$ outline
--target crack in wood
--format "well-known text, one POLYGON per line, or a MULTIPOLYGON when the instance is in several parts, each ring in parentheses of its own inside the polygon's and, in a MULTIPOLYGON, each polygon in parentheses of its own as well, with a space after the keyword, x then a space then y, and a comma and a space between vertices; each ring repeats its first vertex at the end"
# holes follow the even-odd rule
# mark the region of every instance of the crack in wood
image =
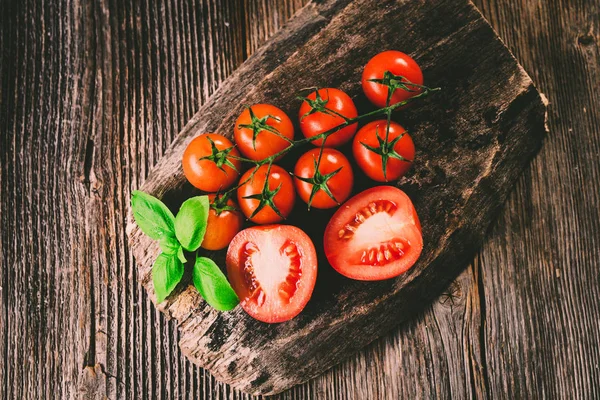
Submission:
POLYGON ((479 354, 483 379, 483 383, 486 395, 488 399, 491 398, 489 379, 488 375, 489 371, 487 365, 487 355, 486 351, 487 347, 486 324, 486 304, 485 289, 482 276, 483 276, 482 263, 477 260, 473 264, 473 279, 475 280, 477 287, 477 294, 479 301, 480 318, 478 331, 479 347, 479 354))
MULTIPOLYGON (((84 47, 86 51, 84 77, 84 82, 87 88, 88 96, 84 99, 88 117, 87 138, 83 161, 83 176, 82 181, 85 187, 87 197, 97 191, 93 168, 95 151, 94 130, 94 115, 97 104, 96 94, 97 62, 97 27, 95 8, 93 4, 83 2, 83 18, 85 22, 84 47)), ((87 213, 85 219, 85 246, 83 250, 85 254, 86 265, 88 269, 89 295, 88 327, 89 331, 87 348, 83 357, 83 367, 94 367, 96 363, 96 283, 93 255, 88 249, 92 239, 93 233, 90 226, 94 215, 87 213)))
POLYGON ((90 175, 91 171, 93 162, 94 148, 94 142, 92 139, 88 139, 85 150, 84 169, 83 182, 88 192, 90 192, 90 184, 91 186, 90 175))

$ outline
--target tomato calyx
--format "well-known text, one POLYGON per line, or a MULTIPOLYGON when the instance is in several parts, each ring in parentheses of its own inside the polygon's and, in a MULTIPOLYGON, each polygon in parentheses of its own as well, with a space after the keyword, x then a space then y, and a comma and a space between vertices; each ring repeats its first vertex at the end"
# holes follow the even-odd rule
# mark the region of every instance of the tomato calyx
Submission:
POLYGON ((335 197, 328 187, 327 182, 333 177, 341 171, 343 167, 341 167, 327 174, 322 174, 319 170, 320 163, 323 152, 323 148, 322 146, 319 155, 319 159, 317 160, 313 158, 315 172, 313 176, 308 178, 306 177, 301 177, 296 175, 296 178, 300 180, 308 183, 312 185, 311 193, 307 203, 309 211, 311 206, 311 205, 314 198, 320 189, 325 193, 335 202, 340 206, 340 203, 335 197))
POLYGON ((378 133, 378 129, 376 129, 376 137, 379 143, 379 147, 374 147, 366 144, 362 142, 360 142, 361 145, 370 151, 380 156, 382 161, 382 169, 384 178, 387 182, 387 164, 390 157, 401 161, 410 162, 414 161, 409 159, 408 159, 399 154, 395 149, 395 145, 403 138, 406 133, 405 131, 397 137, 391 141, 388 140, 389 126, 389 121, 386 127, 386 133, 385 138, 381 138, 378 133))
MULTIPOLYGON (((281 183, 273 190, 269 189, 269 178, 272 164, 268 164, 268 168, 266 174, 265 182, 262 189, 260 193, 242 197, 245 199, 252 199, 259 200, 259 204, 256 208, 248 218, 250 220, 256 216, 261 210, 267 206, 271 208, 279 217, 285 220, 286 218, 279 210, 275 203, 275 197, 282 187, 281 183)), ((258 167, 254 170, 257 171, 258 167)))
POLYGON ((254 150, 256 150, 256 141, 258 136, 260 132, 265 131, 272 133, 281 138, 285 140, 289 143, 293 143, 293 141, 284 135, 280 133, 277 129, 272 126, 268 124, 268 120, 272 119, 279 122, 281 121, 279 117, 268 114, 260 118, 254 113, 251 106, 248 106, 247 108, 249 112, 251 120, 251 124, 239 124, 238 127, 240 129, 249 129, 253 131, 252 145, 254 150))
POLYGON ((308 97, 296 96, 297 99, 305 102, 312 108, 300 117, 300 121, 304 120, 308 116, 318 112, 320 112, 328 115, 341 117, 346 122, 350 119, 339 112, 333 110, 326 107, 329 101, 329 93, 327 88, 326 90, 328 98, 324 99, 320 94, 318 88, 314 87, 313 88, 304 89, 307 90, 311 90, 309 94, 315 93, 315 99, 311 99, 308 97))
POLYGON ((423 85, 417 84, 412 82, 405 77, 400 75, 396 75, 391 72, 386 70, 384 73, 383 78, 379 79, 375 78, 372 79, 368 79, 368 81, 380 84, 388 87, 388 97, 385 104, 389 105, 392 97, 396 89, 401 89, 408 92, 414 93, 420 91, 420 89, 430 90, 429 88, 423 85))
POLYGON ((217 216, 226 211, 234 212, 235 211, 239 211, 239 209, 235 207, 228 204, 228 203, 232 196, 232 192, 228 191, 223 193, 216 193, 214 200, 210 204, 210 208, 214 210, 217 216))
POLYGON ((229 154, 234 150, 235 146, 230 147, 220 150, 211 138, 207 136, 207 139, 211 146, 211 153, 210 155, 199 158, 199 160, 206 160, 214 162, 217 167, 221 170, 226 173, 224 166, 227 166, 231 168, 235 171, 239 173, 238 169, 235 166, 230 160, 229 158, 234 156, 229 154))

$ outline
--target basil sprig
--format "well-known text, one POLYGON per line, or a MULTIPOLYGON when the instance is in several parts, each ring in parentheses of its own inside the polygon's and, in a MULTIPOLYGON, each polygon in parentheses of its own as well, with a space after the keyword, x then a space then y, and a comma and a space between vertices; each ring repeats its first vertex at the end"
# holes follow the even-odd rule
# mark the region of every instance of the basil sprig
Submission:
POLYGON ((192 274, 194 284, 197 289, 205 300, 216 309, 222 311, 228 311, 236 307, 240 301, 223 273, 213 260, 205 257, 197 257, 194 266, 192 274))
POLYGON ((182 205, 175 219, 175 234, 177 239, 186 250, 193 251, 200 247, 206 231, 206 223, 209 211, 209 203, 208 196, 198 196, 186 200, 182 205))
POLYGON ((184 265, 178 257, 161 253, 154 262, 152 270, 152 277, 157 298, 157 302, 160 303, 173 291, 183 276, 184 272, 184 265))
MULTIPOLYGON (((133 191, 131 201, 133 217, 141 231, 152 239, 159 241, 162 252, 154 262, 152 270, 152 278, 158 304, 167 298, 181 281, 184 275, 186 260, 184 250, 191 252, 198 250, 205 236, 210 204, 207 196, 196 196, 185 201, 175 217, 162 201, 146 193, 139 191, 133 191)), ((193 283, 201 295, 211 306, 220 311, 227 311, 233 309, 240 301, 225 276, 216 264, 209 258, 197 256, 195 262, 192 273, 193 283)))

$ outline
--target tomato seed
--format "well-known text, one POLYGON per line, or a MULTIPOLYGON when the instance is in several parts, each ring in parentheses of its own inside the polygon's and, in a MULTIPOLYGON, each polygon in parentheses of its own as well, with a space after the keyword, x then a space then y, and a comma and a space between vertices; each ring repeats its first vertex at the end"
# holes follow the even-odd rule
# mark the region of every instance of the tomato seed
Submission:
POLYGON ((302 272, 301 267, 301 259, 297 245, 293 242, 287 241, 281 248, 280 252, 289 257, 289 270, 285 280, 279 286, 278 292, 282 300, 283 300, 289 303, 296 292, 302 272))
POLYGON ((254 253, 258 252, 258 249, 254 243, 248 242, 244 247, 244 251, 242 256, 243 268, 243 278, 250 294, 247 296, 246 300, 256 299, 257 303, 261 305, 265 302, 265 294, 254 272, 254 268, 252 264, 251 258, 254 253))
POLYGON ((399 240, 396 240, 392 242, 387 242, 365 250, 364 249, 360 257, 360 264, 368 264, 376 266, 380 266, 396 260, 402 257, 405 253, 405 249, 408 245, 399 240))

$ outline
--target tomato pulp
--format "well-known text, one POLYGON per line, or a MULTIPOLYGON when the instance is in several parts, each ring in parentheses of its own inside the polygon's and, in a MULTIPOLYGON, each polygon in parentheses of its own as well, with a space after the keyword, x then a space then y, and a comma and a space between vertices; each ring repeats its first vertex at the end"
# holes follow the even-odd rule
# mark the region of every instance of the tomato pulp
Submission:
POLYGON ((327 225, 324 236, 324 249, 326 257, 333 268, 343 275, 353 279, 369 281, 393 278, 405 272, 414 265, 421 253, 423 246, 420 222, 413 204, 406 194, 398 188, 387 186, 370 188, 353 197, 340 207, 327 225))
POLYGON ((314 246, 309 237, 299 228, 288 225, 271 225, 245 229, 235 236, 228 249, 226 260, 228 276, 232 286, 239 298, 241 306, 249 315, 258 320, 269 323, 283 322, 295 317, 304 309, 312 294, 315 285, 317 273, 317 258, 314 246))

